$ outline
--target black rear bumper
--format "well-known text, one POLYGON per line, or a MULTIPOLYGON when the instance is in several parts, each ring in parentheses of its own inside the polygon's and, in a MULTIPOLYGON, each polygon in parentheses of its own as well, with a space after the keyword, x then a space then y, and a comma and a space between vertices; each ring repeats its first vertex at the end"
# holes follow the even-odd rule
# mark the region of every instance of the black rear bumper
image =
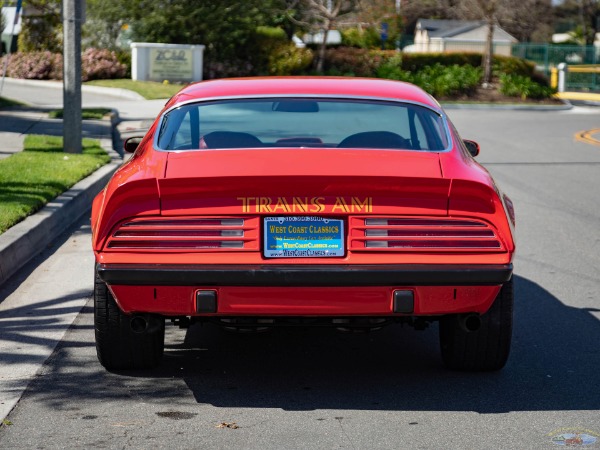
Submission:
POLYGON ((512 264, 500 265, 238 265, 145 265, 99 264, 96 268, 101 279, 110 285, 225 286, 295 287, 392 286, 459 286, 500 285, 510 280, 513 269, 512 264))

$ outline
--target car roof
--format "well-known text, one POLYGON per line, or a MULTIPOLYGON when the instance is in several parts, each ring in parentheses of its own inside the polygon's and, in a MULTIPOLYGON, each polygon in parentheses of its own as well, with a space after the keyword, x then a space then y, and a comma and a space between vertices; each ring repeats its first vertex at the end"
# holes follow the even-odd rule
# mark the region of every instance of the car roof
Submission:
POLYGON ((205 81, 191 84, 180 91, 167 106, 173 106, 178 103, 192 100, 219 97, 225 97, 284 96, 297 95, 301 96, 354 97, 401 100, 423 104, 437 110, 441 109, 436 100, 417 86, 404 82, 381 79, 346 77, 258 77, 254 78, 234 78, 205 81))

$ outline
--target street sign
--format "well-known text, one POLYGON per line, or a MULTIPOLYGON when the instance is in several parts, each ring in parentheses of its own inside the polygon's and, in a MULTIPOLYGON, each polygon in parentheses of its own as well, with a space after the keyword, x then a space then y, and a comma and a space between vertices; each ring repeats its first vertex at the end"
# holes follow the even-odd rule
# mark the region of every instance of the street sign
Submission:
POLYGON ((384 22, 381 23, 381 28, 380 35, 382 43, 382 51, 385 47, 385 43, 388 37, 388 32, 389 28, 388 23, 384 22))

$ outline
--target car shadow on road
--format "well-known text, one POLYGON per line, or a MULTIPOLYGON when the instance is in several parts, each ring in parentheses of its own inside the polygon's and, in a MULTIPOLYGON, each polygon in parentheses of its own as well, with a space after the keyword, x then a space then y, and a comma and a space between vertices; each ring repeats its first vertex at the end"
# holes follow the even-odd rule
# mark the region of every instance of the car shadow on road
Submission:
POLYGON ((176 399, 188 398, 191 402, 231 408, 279 408, 285 410, 348 409, 354 410, 474 411, 481 413, 498 413, 515 411, 578 410, 600 410, 600 353, 597 344, 600 340, 600 322, 590 311, 566 306, 549 292, 532 281, 516 276, 516 307, 513 351, 506 367, 497 373, 464 373, 445 370, 439 356, 437 326, 421 332, 398 326, 387 327, 381 331, 362 334, 344 334, 331 329, 278 329, 268 333, 247 335, 232 334, 212 325, 195 325, 186 331, 168 326, 166 351, 161 366, 151 371, 107 372, 98 364, 93 351, 93 334, 90 329, 92 310, 89 304, 44 369, 43 376, 33 383, 28 394, 59 409, 82 400, 111 399, 130 400, 172 405, 176 399), (92 385, 104 386, 102 390, 89 390, 92 385), (85 355, 72 355, 85 350, 85 355))
POLYGON ((178 376, 183 378, 198 402, 227 407, 280 408, 288 410, 343 409, 476 411, 482 413, 541 410, 600 410, 600 350, 600 322, 587 310, 569 307, 540 286, 524 278, 516 276, 516 304, 513 350, 506 368, 498 373, 461 373, 444 369, 439 355, 437 325, 422 333, 397 326, 366 334, 341 334, 330 329, 306 330, 295 329, 275 330, 264 335, 240 336, 207 327, 189 330, 184 346, 176 351, 167 348, 163 365, 152 376, 178 376))

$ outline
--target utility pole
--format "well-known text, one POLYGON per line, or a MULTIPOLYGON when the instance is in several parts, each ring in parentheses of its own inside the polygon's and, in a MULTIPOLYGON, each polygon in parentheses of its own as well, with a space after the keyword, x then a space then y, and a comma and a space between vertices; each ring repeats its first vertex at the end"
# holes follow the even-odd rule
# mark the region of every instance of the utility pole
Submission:
POLYGON ((64 32, 63 69, 63 139, 64 151, 68 153, 82 153, 82 119, 81 108, 82 104, 81 87, 81 39, 82 7, 83 0, 63 0, 63 28, 64 32))

